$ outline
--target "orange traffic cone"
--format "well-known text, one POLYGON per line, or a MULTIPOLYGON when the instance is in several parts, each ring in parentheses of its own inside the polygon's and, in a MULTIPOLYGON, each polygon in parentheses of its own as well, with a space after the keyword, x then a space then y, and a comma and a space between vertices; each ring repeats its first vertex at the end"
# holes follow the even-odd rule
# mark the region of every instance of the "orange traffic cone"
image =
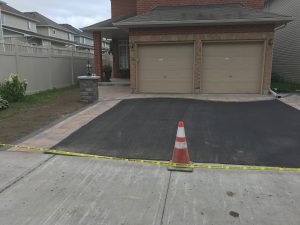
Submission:
MULTIPOLYGON (((178 128, 176 138, 175 145, 172 158, 172 163, 183 164, 191 164, 187 144, 185 133, 184 124, 181 120, 178 124, 178 128)), ((193 168, 187 168, 178 166, 174 167, 172 166, 167 169, 171 171, 175 171, 192 172, 193 170, 193 168)))

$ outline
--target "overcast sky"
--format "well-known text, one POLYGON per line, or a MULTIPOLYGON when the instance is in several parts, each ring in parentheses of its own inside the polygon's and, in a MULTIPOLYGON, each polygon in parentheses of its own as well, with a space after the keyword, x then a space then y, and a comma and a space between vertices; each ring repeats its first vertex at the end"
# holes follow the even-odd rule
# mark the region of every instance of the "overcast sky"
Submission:
POLYGON ((36 11, 42 14, 58 23, 68 23, 78 28, 81 28, 101 21, 110 18, 110 0, 84 0, 86 1, 78 0, 3 0, 9 5, 14 8, 20 11, 36 11))

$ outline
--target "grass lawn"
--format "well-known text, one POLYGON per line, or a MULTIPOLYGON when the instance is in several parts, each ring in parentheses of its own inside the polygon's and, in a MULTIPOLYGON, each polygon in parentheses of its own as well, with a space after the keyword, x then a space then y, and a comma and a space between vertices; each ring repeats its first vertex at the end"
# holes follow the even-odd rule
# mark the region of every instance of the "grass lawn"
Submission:
POLYGON ((50 90, 26 96, 23 102, 10 103, 8 109, 0 111, 0 143, 11 143, 37 130, 58 119, 66 116, 73 112, 77 111, 87 105, 86 103, 80 102, 79 90, 79 86, 72 86, 70 87, 50 90))
POLYGON ((58 97, 59 95, 68 90, 71 90, 76 88, 76 86, 72 86, 70 87, 62 88, 45 91, 40 92, 35 94, 25 96, 25 98, 22 102, 10 103, 9 104, 9 108, 5 110, 0 111, 0 120, 13 115, 17 113, 20 113, 25 110, 37 104, 46 103, 58 97))

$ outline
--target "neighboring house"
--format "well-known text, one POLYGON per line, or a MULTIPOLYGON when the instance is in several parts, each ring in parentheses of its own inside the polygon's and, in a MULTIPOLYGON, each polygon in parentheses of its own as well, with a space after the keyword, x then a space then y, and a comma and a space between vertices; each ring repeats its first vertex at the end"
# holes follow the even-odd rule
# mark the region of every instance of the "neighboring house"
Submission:
MULTIPOLYGON (((45 36, 58 39, 64 41, 62 42, 58 42, 52 41, 50 45, 54 45, 58 47, 63 47, 67 45, 73 45, 74 43, 74 37, 75 33, 72 31, 60 25, 46 17, 41 14, 37 12, 26 12, 23 14, 37 21, 38 21, 37 26, 37 32, 42 35, 45 36)), ((44 46, 50 44, 47 42, 43 42, 44 46)))
POLYGON ((279 27, 275 34, 274 48, 273 67, 273 74, 281 77, 286 81, 291 82, 300 83, 300 0, 291 0, 287 1, 277 0, 267 0, 266 2, 265 9, 270 12, 285 14, 293 16, 293 21, 286 27, 279 27))
POLYGON ((81 49, 93 49, 93 35, 89 33, 84 32, 76 28, 69 24, 59 24, 62 26, 66 28, 74 33, 74 42, 78 44, 78 48, 81 49))
POLYGON ((264 0, 126 0, 111 0, 112 18, 90 26, 82 30, 93 33, 95 50, 95 68, 98 75, 102 75, 101 41, 103 37, 112 39, 113 68, 114 76, 123 78, 130 77, 132 91, 140 93, 259 93, 264 94, 268 92, 270 85, 274 30, 279 27, 291 21, 290 17, 261 11, 264 7, 264 0))
POLYGON ((37 28, 36 28, 38 21, 35 20, 26 16, 21 12, 9 6, 4 2, 0 0, 1 21, 0 26, 1 24, 1 29, 0 34, 4 40, 5 41, 10 42, 12 38, 13 39, 18 41, 19 42, 23 42, 32 44, 36 43, 26 34, 37 34, 37 28))
POLYGON ((73 32, 63 27, 38 13, 23 13, 14 8, 11 7, 4 2, 0 0, 0 12, 1 16, 0 31, 0 40, 3 39, 5 43, 20 44, 25 44, 37 46, 55 46, 60 47, 73 46, 75 45, 73 32))

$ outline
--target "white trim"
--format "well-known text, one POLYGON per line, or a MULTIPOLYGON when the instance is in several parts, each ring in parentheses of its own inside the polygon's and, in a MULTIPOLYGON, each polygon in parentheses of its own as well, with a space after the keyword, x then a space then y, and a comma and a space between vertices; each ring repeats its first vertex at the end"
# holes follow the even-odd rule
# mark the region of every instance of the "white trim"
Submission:
POLYGON ((182 138, 187 137, 185 135, 185 131, 184 127, 178 127, 177 133, 177 137, 182 138))

